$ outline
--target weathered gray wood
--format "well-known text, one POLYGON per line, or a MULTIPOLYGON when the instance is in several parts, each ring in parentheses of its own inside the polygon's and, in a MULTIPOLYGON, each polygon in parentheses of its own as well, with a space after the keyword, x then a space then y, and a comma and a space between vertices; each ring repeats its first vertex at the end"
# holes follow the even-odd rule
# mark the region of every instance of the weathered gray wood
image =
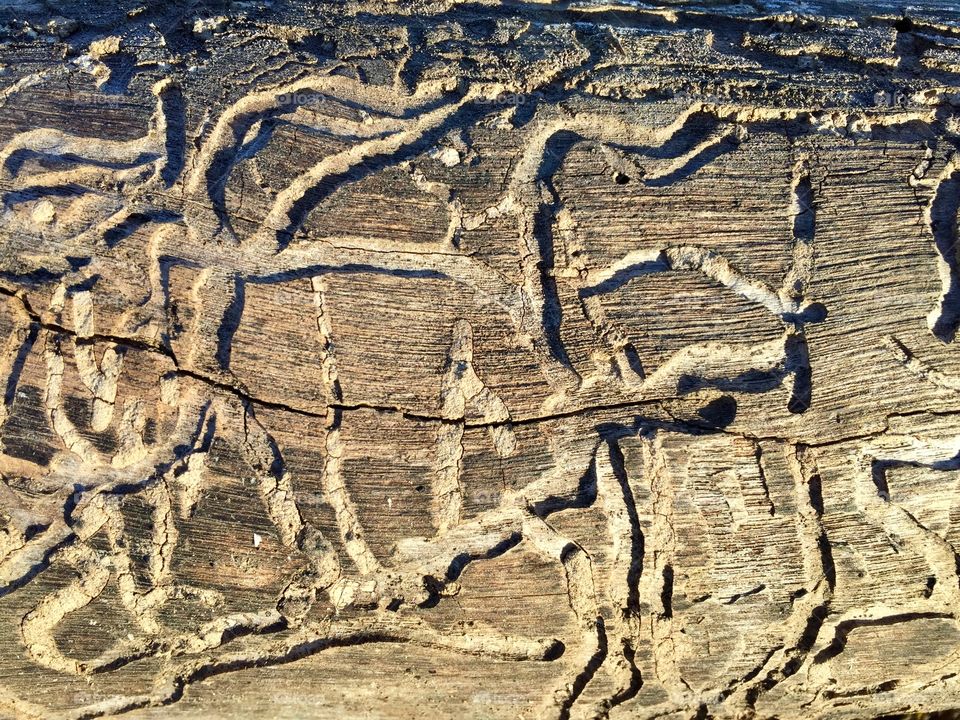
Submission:
POLYGON ((855 7, 840 2, 695 4, 375 2, 87 6, 69 1, 9 4, 0 11, 0 213, 0 718, 172 717, 859 718, 956 709, 960 674, 960 465, 958 206, 960 202, 960 16, 953 2, 855 7))

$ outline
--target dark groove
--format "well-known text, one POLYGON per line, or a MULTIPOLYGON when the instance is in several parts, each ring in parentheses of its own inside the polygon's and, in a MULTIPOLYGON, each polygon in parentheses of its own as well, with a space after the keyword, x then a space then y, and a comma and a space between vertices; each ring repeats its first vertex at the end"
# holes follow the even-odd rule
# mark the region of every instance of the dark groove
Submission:
POLYGON ((663 584, 661 590, 661 602, 663 609, 663 616, 666 618, 673 618, 674 570, 672 564, 666 564, 663 568, 662 574, 663 584))
POLYGON ((834 637, 830 644, 815 655, 813 659, 813 664, 821 664, 838 655, 845 649, 850 633, 855 629, 863 627, 884 627, 915 620, 930 619, 952 619, 952 614, 940 612, 912 612, 910 613, 902 613, 874 619, 857 619, 842 621, 836 627, 834 637))
POLYGON ((169 188, 174 184, 183 171, 186 157, 186 104, 181 91, 179 87, 171 87, 166 90, 161 98, 162 109, 166 123, 166 136, 164 140, 166 155, 166 159, 160 173, 161 178, 165 186, 169 188))
POLYGON ((608 445, 611 467, 621 489, 623 503, 625 507, 629 518, 631 531, 631 562, 626 579, 628 592, 626 612, 639 611, 639 585, 645 549, 645 540, 641 527, 635 499, 629 480, 623 453, 618 443, 611 441, 608 445))
POLYGON ((933 334, 944 343, 951 343, 955 338, 960 320, 960 266, 958 266, 958 242, 957 225, 960 208, 960 171, 954 173, 948 178, 940 182, 930 208, 930 227, 937 251, 948 267, 949 278, 946 282, 940 302, 940 312, 932 329, 933 334))
POLYGON ((569 720, 573 705, 606 659, 608 651, 608 643, 603 618, 598 616, 595 621, 598 641, 598 647, 596 651, 591 657, 584 669, 578 674, 572 684, 569 696, 565 698, 560 708, 559 720, 569 720))
MULTIPOLYGON (((18 350, 17 354, 12 365, 10 374, 7 379, 4 392, 3 401, 5 405, 9 407, 13 404, 15 394, 23 369, 25 363, 38 337, 40 326, 36 323, 31 322, 27 334, 18 350)), ((2 433, 2 427, 0 427, 0 433, 2 433)))
MULTIPOLYGON (((241 278, 236 276, 227 279, 228 286, 232 284, 232 295, 222 317, 217 327, 217 340, 216 361, 222 370, 229 370, 234 336, 239 327, 242 317, 245 301, 245 284, 241 278)), ((219 292, 221 288, 216 288, 213 292, 219 292)), ((208 298, 210 293, 208 288, 208 298)))

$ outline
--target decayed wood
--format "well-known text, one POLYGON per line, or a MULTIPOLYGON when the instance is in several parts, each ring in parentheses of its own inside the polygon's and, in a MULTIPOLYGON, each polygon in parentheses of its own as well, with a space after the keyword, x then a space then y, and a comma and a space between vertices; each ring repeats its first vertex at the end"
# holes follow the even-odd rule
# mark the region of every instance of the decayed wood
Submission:
POLYGON ((13 718, 174 717, 764 718, 873 717, 960 708, 960 474, 960 402, 958 214, 960 207, 960 16, 950 3, 852 10, 839 3, 673 4, 369 2, 346 5, 260 3, 127 7, 17 3, 0 39, 0 377, 0 716, 13 718))

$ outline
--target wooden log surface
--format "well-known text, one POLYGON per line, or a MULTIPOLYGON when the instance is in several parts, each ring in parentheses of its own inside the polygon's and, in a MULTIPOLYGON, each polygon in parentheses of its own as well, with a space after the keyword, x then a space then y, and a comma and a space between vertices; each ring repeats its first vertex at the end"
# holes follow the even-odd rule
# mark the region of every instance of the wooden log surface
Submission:
POLYGON ((485 2, 433 1, 105 3, 23 0, 0 7, 0 718, 875 718, 960 710, 960 259, 960 12, 955 3, 727 2, 485 2))

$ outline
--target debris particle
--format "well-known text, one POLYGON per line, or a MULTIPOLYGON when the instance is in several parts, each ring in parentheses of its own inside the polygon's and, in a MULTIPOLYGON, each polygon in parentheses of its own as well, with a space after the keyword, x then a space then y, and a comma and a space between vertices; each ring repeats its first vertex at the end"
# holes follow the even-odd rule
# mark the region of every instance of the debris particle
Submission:
POLYGON ((458 150, 450 147, 442 148, 435 147, 430 150, 428 154, 429 157, 438 161, 446 167, 453 167, 457 165, 461 162, 461 156, 458 150))

